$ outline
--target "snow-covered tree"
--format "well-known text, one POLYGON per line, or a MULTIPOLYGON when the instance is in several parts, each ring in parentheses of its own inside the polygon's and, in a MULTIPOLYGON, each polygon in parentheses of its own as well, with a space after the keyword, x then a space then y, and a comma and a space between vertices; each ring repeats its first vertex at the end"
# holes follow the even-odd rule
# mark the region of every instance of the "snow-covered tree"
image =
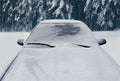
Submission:
POLYGON ((2 6, 2 11, 0 12, 2 17, 1 20, 1 25, 2 23, 1 30, 2 31, 20 31, 25 30, 26 32, 27 28, 28 30, 30 26, 28 26, 32 24, 30 23, 31 19, 31 16, 30 18, 31 14, 31 10, 32 12, 31 7, 31 1, 29 0, 2 0, 2 2, 1 0, 2 4, 1 8, 2 6), (26 27, 27 25, 28 27, 28 28, 26 27))
POLYGON ((87 0, 86 5, 84 9, 84 10, 86 14, 86 23, 94 30, 112 30, 118 27, 119 27, 120 23, 119 25, 120 19, 120 1, 118 0, 87 0))
POLYGON ((72 19, 81 20, 87 24, 92 30, 113 30, 117 28, 120 28, 120 0, 0 0, 0 31, 30 31, 35 25, 43 20, 48 19, 72 19))

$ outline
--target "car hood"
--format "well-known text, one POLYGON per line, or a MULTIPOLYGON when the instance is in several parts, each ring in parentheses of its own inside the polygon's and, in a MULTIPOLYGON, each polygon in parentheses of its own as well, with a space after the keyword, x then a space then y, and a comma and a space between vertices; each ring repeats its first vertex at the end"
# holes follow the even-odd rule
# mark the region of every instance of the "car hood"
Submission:
POLYGON ((17 58, 8 71, 3 79, 3 81, 120 81, 120 71, 119 67, 113 59, 102 49, 98 46, 89 48, 77 47, 65 47, 47 48, 23 48, 19 53, 17 58))

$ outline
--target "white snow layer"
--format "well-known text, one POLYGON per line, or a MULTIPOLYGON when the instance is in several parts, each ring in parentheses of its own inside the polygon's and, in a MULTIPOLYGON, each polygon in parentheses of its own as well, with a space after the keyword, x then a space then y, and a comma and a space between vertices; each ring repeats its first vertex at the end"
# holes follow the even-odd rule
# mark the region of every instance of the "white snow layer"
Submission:
POLYGON ((88 27, 83 22, 72 20, 47 20, 42 22, 40 23, 42 24, 38 24, 36 28, 32 33, 32 35, 28 38, 27 42, 29 43, 34 42, 45 43, 53 45, 55 45, 55 46, 62 42, 67 43, 81 44, 82 45, 93 46, 97 44, 98 43, 88 27), (45 24, 46 23, 48 24, 45 24), (62 26, 59 26, 60 25, 62 26))
POLYGON ((120 79, 120 69, 117 65, 113 60, 113 59, 106 54, 102 52, 103 51, 95 47, 90 49, 82 48, 65 47, 61 48, 57 47, 59 48, 53 49, 39 49, 27 48, 23 50, 22 50, 17 59, 9 70, 5 77, 4 76, 3 81, 41 81, 39 80, 46 81, 86 81, 119 81, 120 79), (93 50, 94 49, 96 50, 93 50), (81 52, 83 53, 80 53, 81 52))
POLYGON ((17 40, 23 38, 25 39, 28 35, 28 33, 0 33, 0 77, 4 71, 9 64, 17 54, 21 47, 22 46, 17 45, 17 40))
MULTIPOLYGON (((112 59, 109 55, 105 54, 106 55, 100 54, 96 54, 94 53, 99 52, 99 49, 95 48, 96 50, 92 51, 94 50, 87 49, 87 51, 83 51, 84 54, 81 54, 76 51, 80 50, 81 49, 76 48, 69 48, 65 47, 63 48, 67 51, 63 53, 63 49, 58 49, 54 51, 51 52, 51 50, 45 49, 42 51, 41 49, 41 54, 39 57, 39 51, 30 49, 25 50, 24 54, 20 55, 16 62, 15 62, 14 66, 12 66, 11 70, 7 76, 9 78, 5 78, 4 81, 25 81, 23 80, 32 81, 40 81, 38 80, 47 81, 47 80, 51 81, 55 80, 60 81, 74 81, 72 80, 79 81, 120 81, 119 77, 120 73, 119 73, 117 65, 112 59), (38 51, 34 54, 32 54, 31 50, 32 51, 38 51), (58 56, 57 51, 61 53, 58 56), (74 65, 72 66, 71 67, 71 62, 74 65), (78 65, 80 64, 81 66, 78 65), (13 75, 15 76, 10 76, 13 75), (29 52, 29 56, 28 54, 29 52), (114 63, 114 67, 113 65, 114 63)), ((15 57, 17 53, 20 48, 16 43, 17 39, 22 38, 26 38, 28 35, 28 33, 0 33, 0 51, 1 49, 0 63, 1 67, 0 68, 0 73, 2 73, 5 69, 11 60, 15 57)), ((119 43, 120 39, 120 32, 118 31, 114 32, 97 32, 93 33, 95 34, 97 38, 106 38, 108 42, 106 45, 102 46, 120 65, 120 57, 119 53, 120 53, 119 49, 120 45, 119 43)), ((86 49, 82 49, 81 50, 85 50, 86 49)))

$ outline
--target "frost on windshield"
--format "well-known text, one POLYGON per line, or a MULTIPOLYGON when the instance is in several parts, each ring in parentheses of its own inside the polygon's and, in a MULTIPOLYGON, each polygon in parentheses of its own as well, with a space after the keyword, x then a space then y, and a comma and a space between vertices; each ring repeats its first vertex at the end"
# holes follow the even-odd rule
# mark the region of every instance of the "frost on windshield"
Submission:
POLYGON ((71 24, 65 24, 63 25, 57 25, 53 26, 57 29, 55 30, 58 30, 56 37, 57 36, 70 35, 75 35, 79 33, 80 31, 80 27, 77 27, 71 24))

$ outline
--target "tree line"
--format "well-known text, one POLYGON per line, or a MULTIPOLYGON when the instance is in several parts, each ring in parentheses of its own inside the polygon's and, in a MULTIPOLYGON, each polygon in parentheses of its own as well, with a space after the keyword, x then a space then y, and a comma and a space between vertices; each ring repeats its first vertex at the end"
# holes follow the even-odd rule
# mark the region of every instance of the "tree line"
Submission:
POLYGON ((87 24, 90 28, 91 29, 96 31, 105 30, 112 30, 119 29, 120 27, 120 1, 118 0, 0 0, 0 31, 31 31, 35 26, 35 25, 43 20, 50 19, 71 19, 80 20, 87 24))

